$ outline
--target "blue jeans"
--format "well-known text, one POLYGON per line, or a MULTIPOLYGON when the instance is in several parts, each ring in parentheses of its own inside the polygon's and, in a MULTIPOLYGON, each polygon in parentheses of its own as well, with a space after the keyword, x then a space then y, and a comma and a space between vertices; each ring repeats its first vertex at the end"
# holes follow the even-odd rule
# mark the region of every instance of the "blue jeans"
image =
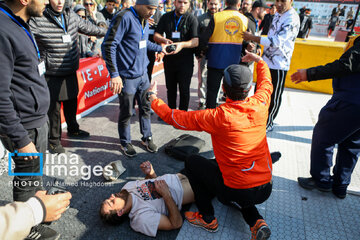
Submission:
POLYGON ((146 99, 146 93, 150 85, 147 73, 144 74, 144 75, 138 78, 132 79, 128 79, 122 78, 123 82, 123 87, 120 94, 119 93, 120 110, 118 122, 118 130, 120 139, 120 143, 124 146, 128 143, 131 143, 130 124, 130 119, 132 115, 133 105, 134 96, 138 102, 139 108, 139 115, 140 131, 144 139, 152 136, 151 129, 150 110, 151 108, 150 101, 146 99))
POLYGON ((326 188, 333 187, 334 190, 341 190, 346 191, 348 185, 350 184, 351 176, 359 156, 360 150, 360 105, 350 103, 340 100, 332 98, 322 109, 320 112, 318 121, 315 126, 313 133, 311 151, 311 167, 310 172, 318 186, 326 188), (338 150, 335 165, 333 169, 333 176, 330 175, 330 169, 332 165, 333 151, 335 144, 338 144, 338 150))

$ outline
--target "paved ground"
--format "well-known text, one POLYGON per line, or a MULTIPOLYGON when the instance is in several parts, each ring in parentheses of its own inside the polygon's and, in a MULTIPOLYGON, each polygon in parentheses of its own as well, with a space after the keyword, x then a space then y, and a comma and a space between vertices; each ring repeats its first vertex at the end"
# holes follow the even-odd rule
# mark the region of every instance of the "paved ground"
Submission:
MULTIPOLYGON (((118 102, 114 100, 79 121, 81 128, 90 132, 91 138, 84 140, 69 140, 63 133, 63 144, 71 161, 62 164, 66 167, 61 175, 56 177, 65 181, 73 195, 71 207, 59 221, 55 222, 50 226, 63 234, 61 239, 147 239, 147 237, 131 230, 128 222, 118 227, 112 227, 102 224, 98 216, 99 207, 102 200, 112 193, 119 191, 125 182, 143 177, 137 166, 143 161, 150 160, 153 164, 159 175, 166 173, 175 173, 183 168, 183 163, 169 157, 164 152, 162 146, 173 138, 185 133, 157 120, 157 115, 152 116, 154 139, 160 148, 159 154, 149 154, 141 147, 138 118, 132 117, 131 131, 138 156, 133 159, 128 159, 119 152, 119 144, 117 130, 118 102), (104 166, 114 160, 122 160, 124 166, 128 170, 113 184, 105 183, 102 176, 91 175, 90 179, 85 178, 89 166, 93 170, 95 165, 104 166), (73 171, 78 167, 82 167, 85 180, 73 171), (77 176, 65 176, 65 171, 71 174, 77 176), (90 186, 90 184, 100 184, 100 186, 90 186)), ((358 219, 360 212, 360 196, 349 195, 343 200, 336 199, 331 193, 323 193, 316 191, 307 191, 300 188, 295 180, 299 176, 309 176, 309 156, 312 131, 320 109, 330 97, 329 95, 286 89, 283 96, 283 102, 274 131, 268 134, 268 140, 271 151, 281 151, 282 157, 280 161, 275 164, 273 172, 274 178, 273 193, 267 201, 259 206, 260 211, 272 229, 272 239, 279 239, 300 240, 359 239, 360 233, 360 223, 358 219)), ((186 221, 180 230, 167 232, 159 231, 157 239, 250 239, 249 230, 239 212, 227 208, 214 200, 216 215, 219 220, 220 230, 214 234, 192 227, 186 221)), ((0 206, 12 200, 11 187, 9 183, 12 179, 4 173, 0 180, 0 206)), ((206 145, 200 154, 212 158, 211 139, 207 133, 191 132, 206 141, 206 145)), ((190 108, 195 110, 197 106, 197 78, 192 78, 190 108)), ((353 175, 351 189, 360 191, 360 168, 358 164, 353 175)), ((163 73, 156 77, 159 82, 159 96, 165 98, 165 90, 163 73)), ((44 177, 45 183, 53 181, 53 177, 49 177, 52 164, 51 160, 47 163, 48 175, 44 177)), ((54 157, 55 164, 60 160, 54 157)))

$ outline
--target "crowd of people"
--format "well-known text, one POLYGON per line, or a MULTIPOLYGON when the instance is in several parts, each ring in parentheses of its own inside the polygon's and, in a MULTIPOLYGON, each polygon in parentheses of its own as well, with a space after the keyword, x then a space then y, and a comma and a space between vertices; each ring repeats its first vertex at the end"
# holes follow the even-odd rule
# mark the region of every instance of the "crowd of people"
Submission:
MULTIPOLYGON (((111 91, 119 97, 118 131, 122 154, 134 158, 137 153, 132 144, 130 122, 134 106, 138 103, 141 141, 148 153, 156 153, 157 149, 151 128, 151 109, 164 121, 178 129, 190 131, 205 131, 211 135, 215 159, 207 159, 195 154, 186 159, 182 173, 157 176, 149 161, 139 165, 146 176, 146 180, 129 182, 117 193, 113 194, 101 204, 100 215, 105 222, 116 224, 130 217, 130 225, 134 230, 149 236, 156 236, 157 231, 174 229, 182 227, 181 205, 194 202, 199 211, 185 213, 186 220, 191 224, 211 232, 218 231, 218 223, 211 201, 216 196, 221 203, 235 207, 243 216, 251 232, 251 238, 257 240, 268 239, 271 234, 270 228, 255 206, 269 199, 272 189, 272 157, 269 151, 266 134, 274 129, 274 121, 280 109, 285 80, 289 68, 297 37, 307 38, 311 28, 310 8, 299 14, 292 7, 293 0, 277 0, 270 6, 263 0, 225 0, 225 6, 218 0, 207 0, 205 14, 189 0, 160 1, 156 0, 122 0, 120 9, 117 0, 107 0, 104 8, 99 10, 95 0, 83 0, 82 4, 66 5, 64 0, 0 0, 0 60, 3 65, 1 69, 0 112, 0 138, 6 150, 29 155, 13 157, 16 173, 34 173, 43 168, 34 153, 65 153, 61 140, 60 107, 62 103, 67 126, 67 136, 71 138, 86 138, 91 134, 80 129, 76 119, 78 86, 76 76, 80 57, 101 56, 105 61, 111 80, 111 91), (163 60, 168 104, 156 96, 156 83, 151 83, 151 75, 155 61, 163 60), (190 85, 196 60, 199 67, 198 75, 199 111, 189 111, 190 85), (254 95, 250 96, 254 71, 256 71, 257 81, 254 95), (218 98, 220 87, 227 101, 219 106, 218 98), (177 104, 178 88, 181 102, 177 104)), ((358 113, 360 102, 358 96, 360 67, 359 51, 360 37, 352 40, 341 58, 324 66, 299 70, 290 77, 295 83, 333 78, 334 95, 320 113, 319 120, 314 129, 311 151, 311 178, 297 178, 301 187, 333 192, 336 197, 345 198, 348 185, 360 151, 360 123, 358 113), (338 144, 337 160, 332 175, 330 175, 334 145, 338 144), (339 127, 339 120, 347 122, 339 127)), ((13 202, 0 208, 0 239, 58 239, 60 234, 41 223, 58 220, 70 204, 71 192, 47 196, 41 187, 42 176, 18 176, 13 179, 13 202)), ((334 16, 343 14, 335 10, 334 16)))

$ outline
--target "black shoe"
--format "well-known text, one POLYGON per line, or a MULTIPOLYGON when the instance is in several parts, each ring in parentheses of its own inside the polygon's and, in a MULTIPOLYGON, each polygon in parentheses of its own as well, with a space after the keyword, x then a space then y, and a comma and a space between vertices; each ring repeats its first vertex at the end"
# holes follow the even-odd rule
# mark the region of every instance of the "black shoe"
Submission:
POLYGON ((65 153, 65 150, 61 144, 56 145, 50 144, 49 145, 49 152, 53 154, 58 154, 65 153))
POLYGON ((31 228, 31 230, 29 234, 25 239, 26 240, 57 240, 60 238, 60 234, 58 233, 54 230, 48 227, 42 226, 44 225, 39 224, 31 228))
POLYGON ((272 161, 272 164, 276 163, 281 157, 282 156, 280 152, 274 152, 270 153, 272 161))
POLYGON ((68 137, 75 138, 86 138, 90 136, 89 132, 84 131, 79 129, 78 131, 74 132, 68 132, 67 135, 68 137))
POLYGON ((315 181, 312 177, 308 178, 298 177, 298 182, 300 186, 306 189, 310 190, 314 189, 318 189, 319 191, 326 192, 330 192, 331 190, 331 188, 325 188, 317 186, 315 181))
POLYGON ((332 191, 332 192, 337 198, 342 199, 344 199, 346 197, 347 193, 346 188, 345 189, 341 188, 343 189, 334 188, 333 186, 332 191))
POLYGON ((158 148, 157 147, 154 143, 151 137, 150 137, 146 139, 143 139, 142 137, 142 143, 141 141, 142 145, 144 145, 146 148, 146 150, 152 153, 153 153, 157 152, 158 148))
POLYGON ((137 154, 131 143, 127 143, 126 146, 122 146, 121 144, 121 149, 125 155, 129 157, 133 157, 137 155, 137 154))

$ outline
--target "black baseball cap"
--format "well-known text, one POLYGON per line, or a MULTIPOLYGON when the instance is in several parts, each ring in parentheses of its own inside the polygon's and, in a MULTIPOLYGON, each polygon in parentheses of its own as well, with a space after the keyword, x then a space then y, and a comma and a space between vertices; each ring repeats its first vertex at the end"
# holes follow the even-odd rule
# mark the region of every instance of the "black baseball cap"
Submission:
POLYGON ((270 7, 266 4, 266 1, 262 0, 257 0, 253 3, 252 8, 260 7, 267 8, 272 8, 270 7))
POLYGON ((252 83, 253 77, 253 75, 248 66, 238 64, 234 64, 229 66, 224 70, 224 82, 230 87, 235 89, 246 90, 250 88, 252 83))

